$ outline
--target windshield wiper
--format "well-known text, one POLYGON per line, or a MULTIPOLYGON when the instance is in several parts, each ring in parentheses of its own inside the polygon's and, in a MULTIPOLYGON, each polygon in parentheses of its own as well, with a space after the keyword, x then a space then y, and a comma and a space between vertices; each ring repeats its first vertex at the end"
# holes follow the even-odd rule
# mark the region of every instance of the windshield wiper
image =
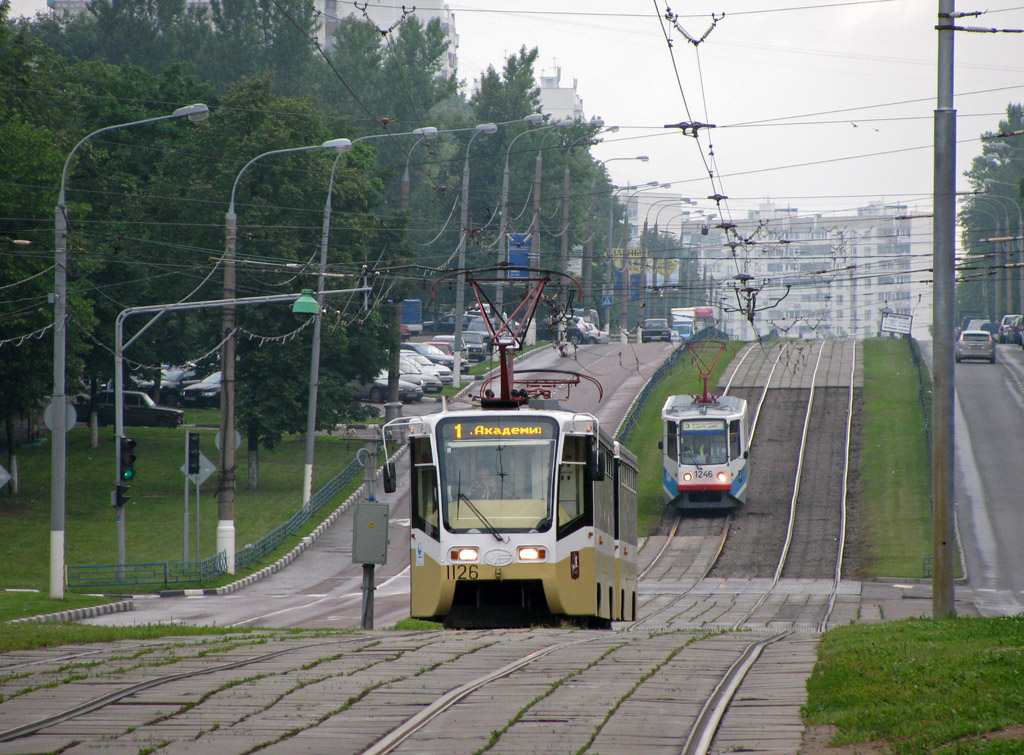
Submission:
POLYGON ((500 542, 507 542, 498 530, 486 517, 466 495, 459 491, 457 495, 459 500, 465 502, 471 510, 480 520, 494 537, 500 542))
POLYGON ((702 465, 698 461, 696 457, 691 450, 687 449, 685 453, 690 459, 692 463, 697 469, 699 472, 702 468, 702 465))

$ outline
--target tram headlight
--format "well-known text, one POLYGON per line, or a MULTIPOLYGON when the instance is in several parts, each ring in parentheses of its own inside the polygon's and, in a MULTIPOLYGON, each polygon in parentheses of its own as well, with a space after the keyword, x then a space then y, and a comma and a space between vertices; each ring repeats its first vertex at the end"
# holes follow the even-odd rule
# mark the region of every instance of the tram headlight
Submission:
POLYGON ((478 550, 473 547, 459 547, 457 548, 453 548, 450 552, 450 560, 457 562, 474 562, 478 560, 478 550))
POLYGON ((546 549, 532 546, 521 546, 518 550, 518 556, 520 561, 543 561, 546 557, 546 549))
POLYGON ((728 476, 727 472, 723 471, 719 471, 716 476, 719 482, 724 483, 728 481, 728 476))
POLYGON ((691 472, 687 471, 682 474, 682 480, 685 482, 690 482, 693 478, 693 476, 691 472))

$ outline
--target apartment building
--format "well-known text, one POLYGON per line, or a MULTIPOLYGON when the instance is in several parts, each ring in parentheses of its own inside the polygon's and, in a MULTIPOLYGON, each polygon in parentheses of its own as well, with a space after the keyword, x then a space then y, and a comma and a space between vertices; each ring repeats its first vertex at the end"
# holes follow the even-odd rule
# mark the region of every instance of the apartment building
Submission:
POLYGON ((743 218, 711 221, 704 236, 696 227, 683 235, 683 246, 696 251, 703 275, 716 293, 713 303, 720 312, 721 327, 735 338, 748 340, 774 332, 782 337, 809 338, 877 335, 883 310, 914 316, 914 336, 926 338, 931 319, 931 289, 930 285, 931 229, 920 213, 909 212, 905 205, 876 202, 849 213, 831 214, 802 213, 794 208, 779 208, 767 201, 743 218))

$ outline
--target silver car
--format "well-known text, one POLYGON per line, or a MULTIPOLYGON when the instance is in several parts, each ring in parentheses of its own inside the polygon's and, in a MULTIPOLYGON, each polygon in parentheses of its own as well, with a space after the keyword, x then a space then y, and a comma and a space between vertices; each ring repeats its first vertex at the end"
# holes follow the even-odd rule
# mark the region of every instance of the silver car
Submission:
POLYGON ((434 374, 439 379, 443 385, 453 385, 453 371, 449 367, 435 363, 429 358, 413 351, 402 348, 402 359, 407 359, 414 362, 419 365, 422 371, 434 374))
POLYGON ((400 360, 400 373, 401 379, 420 386, 424 394, 429 393, 440 393, 443 389, 443 385, 440 379, 435 375, 422 369, 420 366, 410 359, 403 357, 400 360))
POLYGON ((994 337, 986 330, 964 330, 955 344, 955 361, 959 363, 965 359, 982 359, 995 364, 996 358, 996 347, 994 337))

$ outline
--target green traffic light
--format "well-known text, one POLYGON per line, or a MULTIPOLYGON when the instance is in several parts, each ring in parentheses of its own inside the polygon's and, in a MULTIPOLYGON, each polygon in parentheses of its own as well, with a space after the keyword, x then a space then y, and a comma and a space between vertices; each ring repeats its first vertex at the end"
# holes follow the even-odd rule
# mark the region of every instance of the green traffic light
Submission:
POLYGON ((124 469, 122 475, 122 479, 126 481, 131 481, 135 476, 135 469, 124 469))

